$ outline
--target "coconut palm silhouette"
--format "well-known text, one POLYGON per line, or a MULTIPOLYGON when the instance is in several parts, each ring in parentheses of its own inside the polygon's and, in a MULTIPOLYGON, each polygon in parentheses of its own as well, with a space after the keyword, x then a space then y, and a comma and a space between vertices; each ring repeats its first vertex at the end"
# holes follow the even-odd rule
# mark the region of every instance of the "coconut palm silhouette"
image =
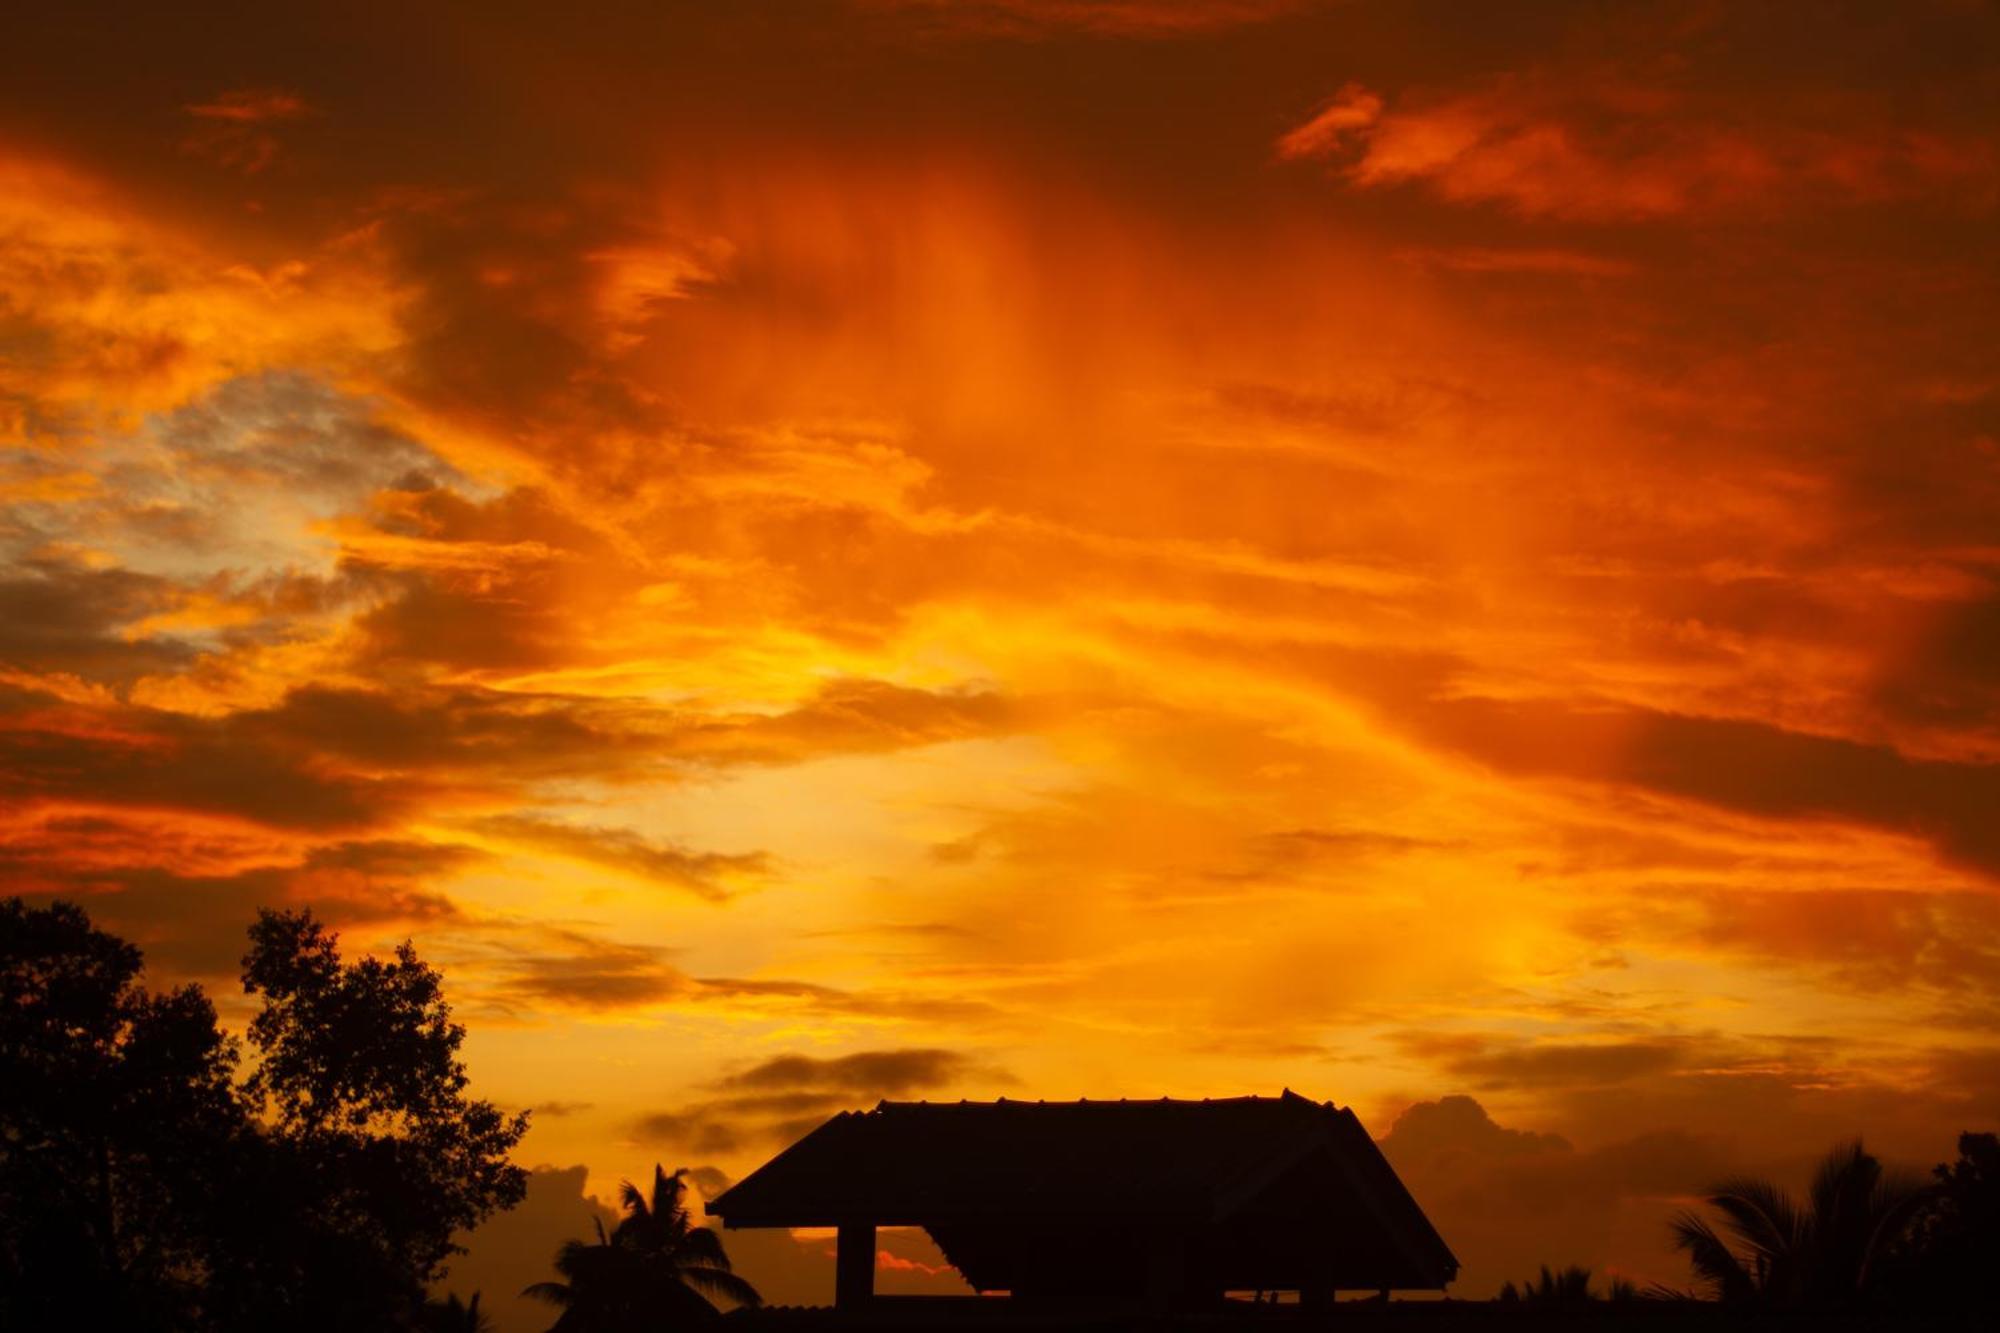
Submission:
POLYGON ((1612 1277, 1606 1296, 1601 1298, 1591 1290, 1592 1269, 1574 1265, 1555 1271, 1545 1265, 1540 1268, 1538 1277, 1517 1287, 1511 1280, 1503 1284, 1497 1299, 1504 1303, 1525 1302, 1540 1304, 1582 1304, 1598 1300, 1625 1301, 1635 1298, 1636 1292, 1630 1281, 1612 1277))
POLYGON ((1705 1200, 1720 1216, 1728 1241, 1703 1216, 1686 1211, 1671 1223, 1675 1247, 1688 1255, 1698 1283, 1713 1297, 1726 1302, 1790 1306, 1838 1304, 1880 1291, 1887 1259, 1908 1231, 1931 1191, 1920 1176, 1887 1170, 1856 1140, 1836 1145, 1819 1164, 1807 1199, 1803 1204, 1773 1182, 1745 1177, 1719 1182, 1705 1200))
POLYGON ((547 1301, 563 1309, 549 1333, 606 1333, 638 1327, 665 1329, 712 1320, 718 1315, 715 1298, 750 1307, 762 1303, 755 1288, 733 1272, 717 1232, 693 1222, 686 1204, 685 1167, 669 1175, 656 1165, 650 1197, 628 1181, 620 1186, 625 1216, 609 1234, 597 1220, 595 1243, 573 1240, 560 1247, 554 1264, 563 1281, 536 1283, 524 1289, 523 1295, 547 1301))
POLYGON ((426 1301, 418 1327, 426 1333, 490 1333, 493 1327, 492 1319, 480 1309, 481 1295, 475 1291, 469 1301, 464 1301, 454 1292, 441 1299, 434 1298, 426 1301))

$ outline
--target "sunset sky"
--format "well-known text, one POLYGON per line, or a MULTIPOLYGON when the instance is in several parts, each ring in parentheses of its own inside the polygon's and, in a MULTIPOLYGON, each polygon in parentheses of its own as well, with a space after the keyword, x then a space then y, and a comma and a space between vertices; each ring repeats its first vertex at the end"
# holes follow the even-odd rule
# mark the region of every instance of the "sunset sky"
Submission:
POLYGON ((446 973, 481 1094, 536 1113, 520 1154, 581 1201, 660 1161, 738 1176, 832 1110, 892 1098, 1305 1094, 1355 1107, 1465 1262, 1464 1296, 1546 1260, 1680 1281, 1661 1220, 1714 1175, 1741 1167, 1792 1178, 1840 1136, 1925 1168, 2000 1113, 2000 10, 1987 3, 1287 3, 1283 0, 800 0, 612 7, 517 3, 17 8, 0 43, 0 888, 72 899, 146 948, 155 982, 201 979, 240 1022, 235 966, 258 905, 311 905, 359 952, 409 938, 446 973))

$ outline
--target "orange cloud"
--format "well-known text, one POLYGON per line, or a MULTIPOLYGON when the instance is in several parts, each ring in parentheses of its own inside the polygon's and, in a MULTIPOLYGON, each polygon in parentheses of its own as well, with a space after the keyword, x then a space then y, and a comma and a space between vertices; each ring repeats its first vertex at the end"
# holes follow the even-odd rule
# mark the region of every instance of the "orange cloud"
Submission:
POLYGON ((187 105, 186 112, 199 118, 251 123, 297 118, 308 110, 305 100, 296 93, 279 90, 241 89, 225 91, 209 101, 187 105))
POLYGON ((1996 158, 1989 138, 1861 122, 1832 129, 1803 124, 1782 113, 1745 125, 1708 100, 1624 71, 1560 74, 1544 71, 1501 77, 1476 90, 1407 95, 1388 108, 1380 96, 1351 83, 1320 112, 1277 139, 1280 158, 1332 160, 1346 179, 1367 189, 1419 182, 1453 203, 1496 203, 1526 216, 1609 222, 1696 215, 1762 215, 1815 203, 1874 203, 1901 198, 1958 194, 1977 207, 1990 207, 1996 158))
POLYGON ((277 89, 239 89, 222 92, 210 100, 185 106, 185 113, 205 123, 205 127, 181 142, 183 151, 206 158, 251 177, 268 169, 281 153, 280 139, 267 126, 304 117, 311 109, 299 94, 277 89))

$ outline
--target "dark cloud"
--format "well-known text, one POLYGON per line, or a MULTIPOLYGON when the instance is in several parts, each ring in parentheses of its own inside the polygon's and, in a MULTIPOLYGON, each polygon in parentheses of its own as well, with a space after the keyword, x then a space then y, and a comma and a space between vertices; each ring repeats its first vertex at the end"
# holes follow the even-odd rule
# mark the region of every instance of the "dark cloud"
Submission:
POLYGON ((801 1089, 895 1096, 917 1089, 940 1086, 973 1071, 977 1068, 961 1053, 942 1049, 903 1049, 857 1053, 824 1059, 794 1054, 769 1059, 718 1081, 718 1087, 733 1089, 801 1089))
POLYGON ((590 772, 593 776, 614 778, 661 773, 649 756, 670 718, 644 706, 627 702, 473 688, 415 688, 397 691, 309 686, 291 691, 279 705, 237 713, 231 725, 239 733, 378 770, 482 776, 497 782, 590 772))
POLYGON ((1580 1085, 1621 1082, 1661 1073, 1683 1063, 1687 1053, 1676 1043, 1659 1041, 1632 1041, 1597 1044, 1554 1043, 1463 1055, 1445 1062, 1451 1072, 1473 1080, 1482 1089, 1580 1085))
POLYGON ((1214 879, 1259 882, 1295 880, 1317 870, 1336 870, 1383 858, 1460 846, 1449 840, 1414 837, 1374 830, 1300 828, 1261 834, 1247 841, 1243 864, 1210 873, 1214 879))
POLYGON ((494 965, 502 976, 499 989, 503 1004, 518 1017, 530 1017, 542 1009, 605 1010, 639 1007, 689 995, 696 989, 685 975, 668 961, 671 950, 609 941, 570 930, 544 928, 535 930, 533 943, 506 946, 494 965))
POLYGON ((753 1144, 791 1141, 840 1110, 861 1108, 873 1102, 956 1085, 1010 1083, 1015 1080, 1006 1071, 957 1051, 934 1048, 908 1048, 860 1052, 825 1058, 792 1053, 773 1057, 717 1079, 711 1086, 716 1096, 679 1110, 651 1113, 637 1121, 636 1131, 648 1141, 674 1143, 693 1153, 729 1153, 753 1144))
POLYGON ((1411 1105, 1379 1145, 1464 1264, 1453 1294, 1475 1298, 1490 1295, 1503 1280, 1530 1277, 1540 1266, 1576 1263, 1648 1282, 1681 1280, 1680 1266, 1667 1245, 1667 1219, 1687 1200, 1737 1164, 1724 1144, 1676 1129, 1649 1131, 1579 1151, 1560 1135, 1502 1127, 1471 1097, 1456 1095, 1411 1105))
POLYGON ((67 673, 93 680, 124 684, 142 676, 186 667, 195 652, 183 643, 149 637, 133 638, 120 631, 177 603, 177 590, 168 580, 124 569, 96 568, 56 557, 16 562, 0 579, 0 669, 67 673))
POLYGON ((739 1151, 744 1145, 739 1133, 729 1125, 710 1118, 704 1110, 697 1109, 684 1112, 657 1112, 641 1116, 633 1124, 633 1133, 646 1143, 669 1143, 682 1151, 695 1153, 730 1154, 739 1151))
POLYGON ((1413 719, 1428 738, 1502 769, 1523 774, 1614 782, 1773 819, 1839 821, 1869 825, 1930 840, 1945 856, 1991 876, 2000 876, 2000 824, 1991 814, 2000 804, 2000 764, 1914 759, 1886 746, 1792 731, 1763 723, 1614 708, 1587 709, 1554 703, 1465 699, 1422 706, 1413 719))
POLYGON ((1500 1158, 1543 1153, 1569 1153, 1570 1145, 1562 1136, 1501 1127, 1493 1120, 1483 1107, 1470 1096, 1457 1094, 1411 1105, 1396 1120, 1389 1134, 1379 1142, 1384 1152, 1407 1169, 1421 1166, 1428 1170, 1448 1155, 1468 1155, 1480 1158, 1500 1158))
POLYGON ((137 708, 44 708, 45 699, 0 686, 0 713, 12 713, 14 724, 0 733, 0 794, 15 801, 52 801, 158 810, 175 809, 236 816, 276 827, 330 832, 376 827, 411 800, 410 790, 371 776, 333 771, 318 756, 261 733, 254 720, 241 715, 211 718, 137 708))
POLYGON ((2000 995, 2000 898, 1986 892, 1808 888, 1763 890, 1733 886, 1676 885, 1641 888, 1618 904, 1597 904, 1578 912, 1577 925, 1586 936, 1607 941, 1663 939, 1706 952, 1712 950, 1811 970, 1854 990, 1873 993, 1887 989, 1960 995, 1971 1002, 2000 995))
POLYGON ((877 752, 1004 734, 1023 724, 1025 711, 1017 700, 988 690, 926 691, 875 680, 847 679, 829 683, 801 706, 779 715, 733 717, 694 722, 675 738, 675 753, 707 764, 786 763, 809 755, 877 752))
POLYGON ((715 997, 757 1001, 794 1002, 805 1007, 860 1016, 943 1023, 973 1023, 989 1021, 999 1016, 997 1008, 984 1001, 935 996, 915 991, 847 990, 793 979, 708 977, 699 979, 705 993, 715 997))
POLYGON ((603 534, 576 519, 539 488, 515 488, 482 503, 446 487, 427 485, 398 491, 391 502, 378 503, 366 526, 349 530, 342 545, 342 566, 357 583, 373 592, 378 604, 356 621, 366 638, 365 658, 384 666, 424 663, 471 669, 544 667, 576 660, 575 624, 636 587, 634 572, 603 534))
POLYGON ((771 858, 763 853, 729 854, 695 851, 651 840, 631 830, 570 824, 523 815, 481 817, 466 826, 480 834, 529 846, 643 878, 659 885, 691 893, 713 902, 729 897, 731 880, 761 878, 769 873, 771 858))
POLYGON ((477 851, 449 845, 397 840, 336 842, 315 848, 295 863, 257 866, 227 874, 186 873, 166 866, 130 863, 172 845, 155 827, 99 817, 58 817, 0 844, 0 875, 13 891, 70 898, 83 904, 100 923, 142 945, 151 964, 179 976, 234 977, 245 947, 244 933, 261 908, 308 907, 336 928, 385 922, 433 925, 463 920, 456 906, 428 882, 479 858, 477 851))
POLYGON ((718 1196, 733 1184, 732 1177, 714 1166, 705 1165, 688 1169, 688 1178, 704 1203, 718 1196))
MULTIPOLYGON (((1921 633, 1916 643, 1887 666, 1874 691, 1875 702, 1892 718, 1983 736, 1988 745, 2000 751, 2000 594, 1948 604, 1921 633)), ((1996 484, 2000 484, 2000 469, 1996 469, 1996 484)))
MULTIPOLYGON (((666 1004, 692 1009, 720 1005, 737 1012, 758 1011, 836 1015, 916 1021, 968 1023, 990 1021, 996 1012, 985 1004, 891 991, 853 990, 781 978, 691 977, 675 963, 676 949, 610 940, 571 926, 515 920, 493 919, 465 922, 460 933, 491 983, 485 995, 497 1013, 519 1022, 575 1010, 609 1011, 666 1004)), ((898 1061, 892 1053, 883 1055, 879 1072, 896 1090, 912 1085, 905 1081, 921 1073, 920 1063, 897 1079, 898 1061)), ((963 1076, 1003 1077, 985 1066, 967 1064, 956 1069, 963 1076)), ((837 1090, 826 1084, 808 1090, 815 1096, 837 1090)), ((859 1061, 857 1068, 869 1070, 872 1057, 859 1061)), ((775 1102, 756 1108, 765 1111, 782 1109, 775 1102)))
MULTIPOLYGON (((1551 3, 1509 37, 1489 28, 1454 35, 1461 59, 1437 58, 1449 78, 1411 80, 1399 89, 1330 74, 1316 108, 1276 141, 1280 157, 1330 160, 1350 188, 1420 184, 1448 203, 1496 205, 1528 218, 1626 224, 1689 217, 1797 217, 1812 210, 1922 201, 1947 210, 1992 207, 1992 144, 1974 109, 1989 79, 1950 48, 1990 30, 1991 16, 1958 6, 1929 6, 1920 24, 1853 9, 1799 37, 1812 13, 1793 3, 1719 9, 1695 16, 1671 4, 1634 4, 1611 17, 1583 6, 1551 3), (1933 96, 1886 103, 1837 76, 1844 62, 1869 49, 1880 56, 1877 78, 1929 77, 1933 96), (1762 59, 1775 42, 1790 48, 1782 60, 1762 59)), ((1421 4, 1401 18, 1420 24, 1421 4)))

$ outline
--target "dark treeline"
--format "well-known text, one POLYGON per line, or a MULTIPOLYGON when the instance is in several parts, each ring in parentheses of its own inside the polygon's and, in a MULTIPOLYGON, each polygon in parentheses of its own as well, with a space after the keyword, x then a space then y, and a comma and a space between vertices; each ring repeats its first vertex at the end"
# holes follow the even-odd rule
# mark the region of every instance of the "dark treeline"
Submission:
POLYGON ((1643 1290, 1614 1277, 1600 1293, 1587 1267, 1543 1268, 1532 1281, 1505 1284, 1498 1299, 1508 1304, 1579 1305, 1600 1301, 1705 1300, 1743 1309, 1790 1313, 1899 1313, 1943 1326, 1971 1315, 2000 1320, 2000 1138, 1989 1132, 1961 1135, 1958 1161, 1937 1167, 1929 1178, 1888 1170, 1857 1141, 1837 1145, 1822 1159, 1803 1200, 1771 1181, 1745 1176, 1716 1183, 1704 1195, 1709 1213, 1685 1211, 1671 1223, 1670 1241, 1687 1256, 1696 1284, 1691 1290, 1655 1285, 1643 1290))
POLYGON ((1968 1132, 1959 1138, 1959 1160, 1937 1167, 1929 1178, 1888 1170, 1857 1141, 1837 1145, 1822 1159, 1803 1200, 1770 1181, 1745 1176, 1717 1183, 1704 1196, 1710 1214, 1685 1211, 1671 1225, 1671 1243, 1687 1256, 1696 1285, 1686 1290, 1657 1285, 1644 1290, 1614 1277, 1600 1294, 1587 1268, 1542 1269, 1536 1279, 1502 1287, 1501 1302, 1565 1305, 1639 1300, 1709 1301, 1750 1311, 1902 1314, 1939 1325, 1959 1323, 1966 1315, 2000 1320, 2000 1136, 1968 1132))
MULTIPOLYGON (((507 1160, 528 1122, 471 1097, 440 975, 404 944, 390 960, 343 961, 335 937, 307 912, 262 912, 250 931, 241 984, 259 1006, 242 1045, 221 1030, 212 1001, 195 985, 157 993, 140 986, 141 953, 63 902, 40 908, 0 899, 0 1328, 249 1333, 253 1330, 477 1330, 488 1326, 477 1296, 430 1298, 460 1233, 522 1199, 526 1174, 507 1160)), ((1888 1171, 1856 1141, 1829 1152, 1803 1199, 1755 1177, 1718 1182, 1666 1238, 1688 1258, 1696 1286, 1683 1290, 1611 1280, 1600 1292, 1587 1268, 1548 1269, 1501 1292, 1501 1304, 1543 1307, 1669 1301, 1784 1315, 1872 1312, 1937 1326, 2000 1315, 2000 1138, 1966 1133, 1956 1160, 1921 1178, 1888 1171)), ((671 1328, 714 1318, 718 1303, 756 1306, 757 1293, 733 1272, 716 1233, 692 1219, 683 1173, 657 1170, 649 1193, 626 1184, 618 1226, 564 1245, 553 1260, 560 1281, 534 1283, 526 1293, 548 1301, 559 1333, 671 1328)))
POLYGON ((521 1199, 526 1174, 507 1160, 527 1124, 471 1097, 440 975, 404 945, 391 960, 342 961, 333 935, 307 913, 262 913, 250 931, 241 984, 261 1006, 248 1028, 249 1068, 198 986, 154 993, 137 984, 143 958, 135 946, 99 930, 73 905, 33 906, 0 900, 0 1328, 11 1330, 368 1330, 479 1325, 479 1311, 425 1304, 426 1287, 453 1251, 451 1236, 521 1199))

